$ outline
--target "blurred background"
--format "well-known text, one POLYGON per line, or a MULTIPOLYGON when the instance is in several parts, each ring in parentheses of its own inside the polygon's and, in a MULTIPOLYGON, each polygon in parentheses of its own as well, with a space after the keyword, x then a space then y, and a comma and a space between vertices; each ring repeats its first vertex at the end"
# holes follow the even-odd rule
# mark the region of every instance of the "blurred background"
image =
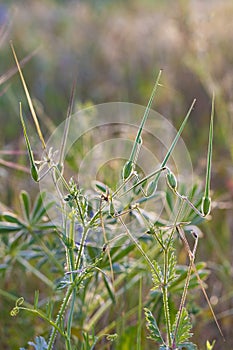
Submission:
MULTIPOLYGON (((77 75, 76 109, 89 104, 117 101, 129 102, 146 105, 158 70, 163 68, 162 85, 153 108, 171 121, 177 128, 193 99, 198 99, 188 124, 183 133, 183 138, 191 155, 195 174, 204 179, 205 172, 207 141, 212 93, 216 93, 216 109, 212 183, 214 208, 211 221, 203 225, 202 230, 204 234, 199 247, 198 260, 206 261, 211 273, 208 279, 208 291, 227 341, 226 345, 223 344, 201 292, 199 303, 202 308, 202 314, 195 323, 194 332, 194 341, 204 348, 205 339, 218 339, 216 349, 224 348, 228 349, 233 348, 233 341, 231 335, 233 323, 233 281, 232 277, 233 249, 233 214, 232 210, 233 186, 233 53, 232 47, 233 37, 233 4, 231 0, 189 0, 167 1, 155 0, 97 0, 75 1, 35 0, 9 1, 1 1, 0 9, 0 175, 1 211, 7 208, 17 211, 19 207, 18 195, 22 188, 30 192, 33 199, 38 192, 38 186, 33 184, 25 170, 28 164, 19 118, 19 100, 23 103, 25 114, 29 115, 24 94, 18 74, 11 77, 15 65, 9 44, 11 39, 20 60, 37 50, 24 66, 23 71, 36 107, 44 134, 48 136, 65 119, 73 78, 77 75)), ((16 320, 10 319, 9 312, 10 307, 8 298, 0 297, 1 317, 0 342, 6 345, 0 348, 7 349, 7 338, 18 338, 18 343, 24 344, 30 335, 18 333, 16 320)), ((1 287, 17 294, 17 276, 14 282, 10 278, 0 281, 1 287)), ((28 288, 28 281, 25 275, 25 281, 21 280, 20 284, 21 294, 26 290, 28 294, 36 288, 32 285, 28 288)), ((33 123, 28 128, 35 134, 33 123)), ((18 348, 12 340, 12 349, 18 348)), ((18 324, 19 329, 24 330, 23 325, 18 324)))

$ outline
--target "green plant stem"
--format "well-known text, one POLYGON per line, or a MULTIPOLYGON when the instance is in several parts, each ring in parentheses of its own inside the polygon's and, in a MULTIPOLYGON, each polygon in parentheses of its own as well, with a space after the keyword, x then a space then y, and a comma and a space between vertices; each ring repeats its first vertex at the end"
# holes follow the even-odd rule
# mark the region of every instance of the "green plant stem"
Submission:
POLYGON ((29 312, 33 314, 35 314, 44 320, 48 322, 48 323, 54 327, 55 331, 60 333, 62 336, 66 338, 67 337, 66 335, 57 324, 48 318, 45 314, 40 311, 36 309, 33 309, 25 307, 19 307, 20 310, 24 310, 29 312))
POLYGON ((88 226, 84 226, 83 229, 84 229, 81 240, 80 244, 80 248, 78 252, 78 254, 75 265, 75 269, 79 270, 81 263, 81 259, 83 250, 85 243, 85 242, 89 228, 88 226))
MULTIPOLYGON (((70 298, 73 291, 74 286, 72 285, 70 286, 69 286, 66 292, 65 298, 64 298, 61 306, 56 318, 55 324, 57 327, 60 322, 68 305, 69 301, 70 298)), ((56 327, 54 325, 49 339, 48 348, 47 350, 51 350, 53 347, 54 342, 56 337, 57 331, 56 327)))
POLYGON ((168 273, 168 251, 166 248, 164 251, 164 282, 162 288, 163 301, 164 311, 165 320, 167 333, 169 347, 171 347, 172 342, 171 333, 171 326, 169 309, 168 300, 168 283, 167 279, 168 273))
MULTIPOLYGON (((73 214, 72 219, 70 224, 69 237, 69 247, 67 250, 68 257, 69 263, 69 272, 70 272, 74 271, 75 267, 74 246, 75 248, 74 239, 74 233, 75 229, 74 224, 74 216, 73 214)), ((72 296, 69 314, 67 324, 67 342, 66 340, 67 345, 67 349, 69 350, 71 349, 70 344, 71 330, 73 318, 75 301, 76 297, 76 287, 75 287, 72 292, 72 296)), ((75 274, 71 273, 70 278, 72 283, 76 282, 75 281, 74 275, 75 274)))

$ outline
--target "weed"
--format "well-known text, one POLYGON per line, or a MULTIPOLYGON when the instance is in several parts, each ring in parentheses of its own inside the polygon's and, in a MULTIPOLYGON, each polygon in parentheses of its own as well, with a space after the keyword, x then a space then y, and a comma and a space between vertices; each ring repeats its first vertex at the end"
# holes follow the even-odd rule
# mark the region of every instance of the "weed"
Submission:
MULTIPOLYGON (((139 282, 138 325, 136 332, 137 350, 141 350, 142 326, 141 311, 144 306, 146 323, 150 339, 158 344, 160 350, 178 350, 185 349, 192 350, 198 348, 190 341, 192 325, 186 305, 187 296, 190 290, 200 286, 206 298, 221 335, 221 330, 205 290, 204 279, 206 275, 202 264, 196 264, 195 259, 198 246, 198 229, 193 224, 190 232, 190 225, 199 220, 203 220, 211 211, 210 188, 212 153, 214 105, 213 97, 210 127, 205 189, 202 201, 194 201, 194 195, 197 190, 196 185, 189 189, 190 196, 184 195, 183 186, 179 184, 175 175, 168 166, 168 161, 187 122, 195 103, 194 99, 183 121, 159 168, 148 175, 141 177, 137 170, 137 160, 142 144, 142 135, 150 108, 161 77, 161 71, 159 73, 147 107, 133 145, 131 153, 121 172, 121 181, 115 190, 101 182, 95 182, 96 191, 82 189, 72 178, 67 180, 64 174, 64 151, 67 140, 74 93, 74 86, 68 110, 66 126, 64 131, 57 161, 52 149, 48 149, 40 128, 39 122, 15 52, 12 45, 12 50, 16 61, 28 102, 45 157, 41 162, 35 161, 20 104, 20 116, 29 157, 32 177, 37 182, 48 176, 53 180, 61 206, 62 224, 58 227, 49 222, 42 223, 46 208, 42 209, 43 193, 38 198, 32 213, 30 211, 30 199, 24 191, 21 196, 25 221, 7 213, 0 225, 4 233, 17 232, 19 241, 23 235, 29 233, 43 248, 43 253, 51 259, 62 277, 56 282, 56 291, 62 299, 59 307, 49 300, 45 305, 40 305, 39 292, 35 291, 34 304, 25 303, 23 297, 18 298, 11 312, 11 316, 16 316, 22 310, 43 319, 51 328, 47 341, 42 335, 28 344, 39 350, 45 349, 50 350, 56 348, 56 341, 62 342, 67 350, 78 348, 84 350, 93 349, 104 340, 105 348, 110 348, 110 342, 117 342, 117 334, 109 332, 118 328, 117 321, 102 331, 98 331, 97 323, 103 316, 110 302, 100 305, 94 299, 98 291, 98 285, 93 295, 89 288, 101 280, 100 297, 106 301, 106 294, 113 305, 124 288, 122 277, 117 268, 123 268, 125 263, 120 265, 123 258, 127 258, 134 249, 135 258, 134 265, 129 262, 122 275, 130 279, 127 289, 139 282), (157 193, 158 180, 164 173, 167 186, 165 193, 166 201, 173 215, 173 220, 159 218, 153 221, 148 213, 142 208, 141 204, 150 201, 157 193), (161 305, 162 321, 154 317, 153 311, 142 298, 143 281, 137 271, 142 263, 146 272, 151 271, 152 292, 157 293, 161 305), (62 271, 62 259, 56 260, 50 250, 43 242, 43 238, 35 233, 38 228, 43 232, 48 229, 54 232, 60 243, 59 252, 64 248, 65 267, 62 271), (146 238, 154 245, 155 252, 147 250, 142 239, 137 239, 129 224, 133 215, 140 222, 146 238), (188 266, 178 266, 175 242, 177 237, 181 240, 189 260, 188 266), (92 232, 104 235, 104 244, 100 250, 88 246, 88 236, 92 232), (118 246, 113 246, 113 240, 108 240, 108 233, 116 227, 120 225, 121 235, 114 237, 114 241, 123 239, 118 246), (130 202, 125 205, 125 196, 130 196, 130 202), (177 306, 176 292, 181 296, 177 306), (45 167, 46 171, 40 176, 41 172, 45 167), (174 201, 178 201, 178 205, 173 205, 174 201), (130 240, 131 244, 125 244, 130 240)), ((53 282, 20 255, 18 261, 53 289, 53 282)), ((212 348, 209 342, 207 348, 212 348)))

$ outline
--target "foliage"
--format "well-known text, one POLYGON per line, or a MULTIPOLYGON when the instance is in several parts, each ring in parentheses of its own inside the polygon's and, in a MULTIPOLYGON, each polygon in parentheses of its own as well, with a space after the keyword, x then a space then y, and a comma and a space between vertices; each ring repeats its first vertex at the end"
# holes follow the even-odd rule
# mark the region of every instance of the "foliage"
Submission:
MULTIPOLYGON (((13 18, 12 35, 15 43, 24 52, 31 52, 40 40, 45 46, 26 68, 25 72, 33 96, 37 96, 36 106, 43 119, 42 129, 46 127, 51 130, 53 122, 57 122, 65 108, 67 86, 76 69, 74 63, 79 62, 78 96, 83 101, 89 98, 96 102, 121 98, 144 103, 155 62, 157 67, 165 67, 164 84, 157 98, 158 108, 167 114, 169 109, 177 115, 186 108, 193 95, 198 98, 193 119, 189 121, 184 131, 193 150, 192 155, 199 174, 204 174, 204 148, 207 142, 206 129, 210 95, 214 88, 216 95, 216 123, 214 142, 214 183, 215 192, 212 202, 212 221, 204 226, 202 217, 186 202, 186 209, 179 221, 200 225, 206 236, 198 248, 198 258, 208 262, 195 264, 199 276, 204 280, 210 275, 205 266, 211 266, 212 271, 208 294, 218 301, 217 312, 231 307, 231 266, 229 259, 231 253, 229 209, 232 205, 232 163, 231 96, 229 86, 231 78, 231 51, 229 47, 231 31, 231 23, 232 5, 225 2, 196 7, 182 1, 168 6, 148 1, 142 5, 138 2, 131 4, 97 9, 83 2, 77 6, 71 2, 65 9, 62 5, 42 1, 39 5, 29 4, 31 16, 24 17, 24 7, 18 4, 17 16, 13 18), (162 41, 157 35, 160 31, 164 32, 162 41), (147 28, 149 34, 146 39, 143 28, 147 28), (56 116, 49 121, 46 114, 56 116), (69 40, 56 40, 63 36, 69 40), (35 78, 35 72, 39 70, 39 75, 35 78), (220 299, 220 291, 225 297, 220 299), (198 22, 199 14, 202 20, 198 22)), ((143 303, 156 317, 156 322, 164 337, 165 331, 163 288, 164 277, 168 282, 168 301, 171 329, 173 328, 186 279, 190 277, 186 307, 195 326, 193 341, 202 344, 214 332, 209 313, 204 307, 198 309, 194 301, 199 294, 192 291, 200 287, 194 266, 191 271, 184 265, 185 255, 176 238, 180 234, 176 233, 165 258, 161 245, 163 236, 169 237, 171 230, 161 222, 150 222, 143 227, 149 234, 138 241, 151 260, 153 267, 148 265, 136 246, 130 245, 125 237, 120 248, 106 244, 101 249, 89 246, 84 246, 85 257, 81 271, 87 273, 78 290, 74 312, 75 326, 70 329, 73 345, 78 347, 87 337, 90 347, 98 335, 92 333, 93 327, 98 334, 116 332, 124 335, 113 345, 121 349, 135 339, 136 308, 138 299, 134 293, 142 276, 144 286, 152 283, 151 293, 145 286, 143 303), (108 250, 110 250, 114 282, 111 278, 108 250), (170 272, 165 273, 164 266, 165 259, 170 272), (120 306, 126 299, 124 313, 120 306), (94 302, 94 295, 98 296, 99 302, 94 302), (113 316, 114 310, 120 310, 117 315, 113 316), (92 294, 95 285, 99 290, 92 294), (82 331, 86 324, 87 332, 82 331), (150 271, 152 279, 149 283, 150 271)), ((20 146, 14 139, 20 129, 15 127, 15 114, 8 108, 10 99, 17 110, 20 90, 15 81, 11 86, 5 84, 6 92, 1 99, 1 120, 3 125, 1 143, 5 143, 3 159, 19 162, 22 168, 10 168, 8 163, 1 168, 3 180, 1 186, 2 200, 15 210, 9 209, 1 204, 1 249, 1 295, 4 299, 1 305, 3 323, 1 339, 5 347, 15 348, 41 333, 48 340, 51 325, 46 322, 42 323, 21 312, 18 317, 8 321, 9 311, 19 296, 23 295, 27 301, 25 307, 34 307, 29 303, 34 290, 40 289, 38 308, 46 314, 46 307, 50 310, 50 319, 55 320, 65 292, 71 283, 65 256, 69 243, 56 229, 40 205, 38 211, 44 213, 39 218, 30 203, 36 207, 35 190, 31 184, 26 184, 29 194, 20 195, 22 212, 18 209, 17 194, 20 188, 25 188, 25 179, 19 171, 30 171, 23 166, 25 157, 10 149, 20 146), (29 332, 33 327, 35 335, 29 332)), ((184 185, 176 182, 169 171, 165 176, 169 188, 165 193, 167 210, 173 211, 177 198, 173 191, 178 188, 181 194, 189 192, 189 200, 206 215, 209 210, 209 198, 202 200, 202 192, 197 184, 183 192, 180 188, 184 185)), ((114 200, 103 209, 103 221, 108 224, 114 223, 114 200)), ((89 220, 85 199, 89 199, 87 193, 81 189, 78 195, 81 211, 89 220)), ((223 327, 230 332, 231 319, 227 311, 218 315, 224 318, 223 327)), ((9 52, 2 50, 3 57, 1 71, 9 69, 9 52)), ((190 242, 194 239, 189 227, 181 226, 190 242)), ((152 346, 143 332, 141 342, 145 349, 152 346)), ((95 348, 108 346, 106 338, 100 338, 95 348)), ((155 191, 153 180, 146 189, 148 194, 155 191)), ((32 143, 30 123, 25 119, 29 138, 32 143)), ((70 183, 66 196, 73 195, 70 183)), ((57 346, 63 346, 61 338, 57 337, 57 346)), ((179 119, 173 119, 174 123, 179 123, 179 119)), ((95 226, 100 223, 97 216, 95 226)), ((206 347, 211 348, 211 344, 207 343, 206 347)), ((72 200, 68 204, 73 206, 72 200)))

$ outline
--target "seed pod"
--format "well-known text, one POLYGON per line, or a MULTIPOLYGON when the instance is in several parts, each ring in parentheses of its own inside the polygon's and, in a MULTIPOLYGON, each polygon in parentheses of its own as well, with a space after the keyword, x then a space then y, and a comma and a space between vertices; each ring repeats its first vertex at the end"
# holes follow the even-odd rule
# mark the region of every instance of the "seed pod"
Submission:
POLYGON ((98 192, 99 191, 100 191, 104 194, 108 193, 109 191, 108 187, 106 185, 99 181, 95 181, 94 184, 94 185, 98 192))
POLYGON ((148 185, 146 191, 146 193, 148 197, 152 196, 157 189, 157 186, 158 182, 154 180, 152 180, 148 185))
POLYGON ((112 200, 110 201, 109 212, 110 216, 114 217, 115 215, 115 211, 112 200))
POLYGON ((38 182, 38 177, 39 179, 38 175, 38 171, 36 165, 33 165, 32 163, 31 170, 31 175, 34 181, 38 182))
POLYGON ((175 190, 177 189, 177 180, 174 174, 174 173, 169 170, 170 171, 166 174, 166 178, 168 186, 172 189, 175 190))
POLYGON ((201 208, 203 216, 205 216, 209 215, 209 214, 211 210, 211 198, 209 197, 205 197, 205 195, 202 199, 202 204, 201 208))
POLYGON ((126 180, 131 174, 133 170, 133 167, 134 163, 130 160, 126 162, 123 168, 122 174, 123 180, 126 180))

